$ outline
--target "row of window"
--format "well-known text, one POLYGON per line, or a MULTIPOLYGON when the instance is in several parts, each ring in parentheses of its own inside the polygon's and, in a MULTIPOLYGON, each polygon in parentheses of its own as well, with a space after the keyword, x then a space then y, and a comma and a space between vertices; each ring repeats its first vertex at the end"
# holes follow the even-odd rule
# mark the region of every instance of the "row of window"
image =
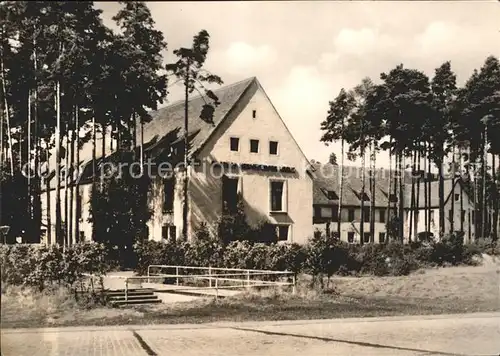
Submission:
MULTIPOLYGON (((270 212, 286 212, 286 185, 284 180, 271 180, 269 187, 269 196, 270 212)), ((224 209, 228 211, 236 211, 238 202, 238 190, 239 178, 224 177, 222 181, 222 197, 224 209)))
MULTIPOLYGON (((275 234, 274 237, 275 241, 288 241, 290 228, 291 226, 287 224, 277 224, 272 226, 275 230, 274 229, 275 234)), ((162 239, 166 240, 175 241, 176 239, 176 226, 171 224, 164 224, 162 227, 162 239)))
MULTIPOLYGON (((337 200, 339 199, 338 194, 334 191, 330 190, 322 189, 323 191, 326 195, 329 200, 337 200)), ((362 195, 360 191, 355 193, 356 194, 359 200, 361 200, 361 198, 365 201, 370 201, 370 199, 366 192, 365 191, 362 195)), ((397 198, 395 194, 390 194, 389 197, 389 201, 392 202, 397 202, 397 198)))
MULTIPOLYGON (((338 212, 337 208, 327 207, 314 207, 314 217, 318 217, 327 218, 331 219, 331 221, 338 222, 338 212)), ((385 223, 386 221, 386 210, 378 210, 378 222, 385 223)), ((364 222, 370 222, 370 207, 364 207, 364 211, 363 218, 364 222)), ((351 222, 355 220, 355 209, 347 209, 348 213, 347 222, 351 222)))
MULTIPOLYGON (((249 149, 251 153, 259 153, 260 151, 260 141, 257 139, 250 139, 249 142, 249 149)), ((230 150, 234 152, 236 152, 240 151, 240 139, 237 137, 231 137, 230 140, 230 150)), ((278 142, 276 141, 269 141, 269 147, 268 145, 270 155, 278 155, 278 142)))
MULTIPOLYGON (((380 232, 378 237, 379 239, 378 243, 385 243, 386 241, 386 233, 384 232, 380 232)), ((347 238, 349 243, 354 243, 355 232, 348 232, 347 234, 347 238)), ((371 233, 369 232, 365 232, 363 238, 363 242, 365 243, 369 243, 371 239, 371 233)))

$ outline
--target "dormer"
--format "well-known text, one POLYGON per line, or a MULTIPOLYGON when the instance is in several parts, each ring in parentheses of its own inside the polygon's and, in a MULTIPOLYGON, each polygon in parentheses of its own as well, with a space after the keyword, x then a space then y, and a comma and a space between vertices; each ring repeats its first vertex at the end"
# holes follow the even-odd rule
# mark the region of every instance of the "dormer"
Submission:
POLYGON ((323 188, 321 189, 327 198, 327 199, 332 200, 338 200, 339 198, 336 192, 332 190, 328 190, 323 188))

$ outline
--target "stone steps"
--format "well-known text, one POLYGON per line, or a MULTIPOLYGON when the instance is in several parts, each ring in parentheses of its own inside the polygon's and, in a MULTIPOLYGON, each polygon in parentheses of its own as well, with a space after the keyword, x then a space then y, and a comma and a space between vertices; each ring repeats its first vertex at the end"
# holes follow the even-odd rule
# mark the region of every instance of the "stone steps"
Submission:
POLYGON ((149 289, 134 289, 127 291, 127 301, 125 298, 125 290, 120 290, 106 291, 105 294, 112 305, 118 306, 123 305, 149 304, 160 303, 162 302, 153 291, 149 289))

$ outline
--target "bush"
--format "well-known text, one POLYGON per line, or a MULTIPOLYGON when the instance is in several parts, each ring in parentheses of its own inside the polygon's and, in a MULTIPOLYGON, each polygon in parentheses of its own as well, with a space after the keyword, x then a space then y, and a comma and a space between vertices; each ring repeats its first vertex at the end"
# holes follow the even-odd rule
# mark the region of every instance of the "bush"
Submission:
POLYGON ((89 244, 79 244, 68 247, 64 250, 58 246, 32 245, 24 244, 4 245, 0 246, 1 279, 3 283, 10 285, 36 287, 41 291, 50 286, 57 285, 75 289, 78 284, 83 282, 85 273, 100 276, 104 275, 110 269, 106 262, 106 251, 103 245, 93 243, 89 244))

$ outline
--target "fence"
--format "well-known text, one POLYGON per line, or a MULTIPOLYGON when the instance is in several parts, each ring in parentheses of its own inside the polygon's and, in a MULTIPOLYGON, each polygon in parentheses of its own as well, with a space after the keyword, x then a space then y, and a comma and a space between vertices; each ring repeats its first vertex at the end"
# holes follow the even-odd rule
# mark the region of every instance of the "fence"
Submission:
POLYGON ((200 290, 202 291, 215 290, 215 298, 219 298, 219 290, 228 289, 235 289, 259 287, 286 286, 292 287, 292 293, 295 293, 296 287, 296 280, 294 272, 227 268, 203 267, 172 265, 150 265, 148 268, 148 276, 108 276, 108 278, 121 279, 125 281, 125 301, 128 300, 129 287, 130 281, 136 280, 140 281, 141 289, 143 280, 150 284, 152 280, 162 280, 162 284, 166 282, 173 282, 165 284, 173 284, 176 286, 171 291, 187 291, 200 290), (173 273, 161 273, 162 271, 171 272, 173 273))

